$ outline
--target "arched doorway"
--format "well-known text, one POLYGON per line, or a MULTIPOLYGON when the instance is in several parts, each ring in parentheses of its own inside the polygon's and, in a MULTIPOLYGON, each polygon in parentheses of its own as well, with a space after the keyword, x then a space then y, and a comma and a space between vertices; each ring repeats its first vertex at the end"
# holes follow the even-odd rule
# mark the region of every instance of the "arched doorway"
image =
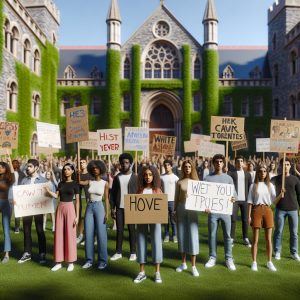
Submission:
POLYGON ((172 114, 170 110, 165 105, 161 104, 154 108, 150 116, 150 122, 149 127, 150 135, 155 133, 156 134, 168 135, 173 136, 175 131, 174 124, 174 119, 172 114))

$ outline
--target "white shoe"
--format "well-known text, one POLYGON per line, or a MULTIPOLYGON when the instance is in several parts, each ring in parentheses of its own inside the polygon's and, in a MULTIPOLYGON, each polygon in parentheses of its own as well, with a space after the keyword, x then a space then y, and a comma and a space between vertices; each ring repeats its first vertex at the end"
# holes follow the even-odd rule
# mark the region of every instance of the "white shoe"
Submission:
POLYGON ((197 266, 192 266, 192 275, 195 277, 199 277, 199 273, 196 267, 197 266))
POLYGON ((156 272, 155 275, 155 282, 158 283, 162 283, 162 281, 161 277, 160 272, 156 272))
POLYGON ((274 258, 277 260, 280 260, 281 259, 281 255, 280 252, 275 252, 274 258))
POLYGON ((256 272, 257 270, 258 272, 257 263, 258 262, 252 262, 251 269, 251 270, 256 272))
POLYGON ((271 271, 276 272, 277 270, 273 263, 271 262, 273 261, 268 261, 267 264, 267 268, 271 271))
POLYGON ((83 269, 87 269, 91 267, 92 267, 93 264, 92 263, 88 261, 88 262, 85 263, 82 267, 83 269))
POLYGON ((129 258, 129 261, 136 261, 137 257, 136 254, 131 254, 129 258))
POLYGON ((297 261, 300 261, 300 257, 299 257, 298 253, 294 253, 296 254, 291 254, 291 258, 297 261))
POLYGON ((236 268, 232 258, 230 258, 226 260, 226 265, 229 270, 234 271, 236 270, 236 268))
POLYGON ((72 272, 74 269, 74 264, 72 263, 70 263, 67 268, 68 273, 69 272, 72 272))
POLYGON ((82 242, 84 237, 83 234, 79 234, 79 235, 76 240, 77 244, 81 243, 82 242))
POLYGON ((136 278, 134 279, 134 283, 139 283, 146 279, 147 278, 144 272, 140 272, 136 278))
POLYGON ((176 268, 176 272, 181 272, 187 269, 187 267, 186 263, 182 263, 179 267, 176 268))
POLYGON ((252 247, 251 243, 248 238, 245 238, 243 241, 244 245, 250 248, 252 247))
POLYGON ((116 253, 109 259, 113 261, 114 261, 118 260, 122 258, 122 254, 118 253, 116 253))
POLYGON ((50 270, 54 272, 57 271, 62 268, 62 264, 60 263, 57 264, 50 270))
POLYGON ((165 237, 163 241, 164 242, 166 243, 169 242, 170 239, 168 235, 166 236, 165 237))
POLYGON ((206 268, 210 268, 215 266, 216 264, 216 258, 211 256, 205 265, 206 268))

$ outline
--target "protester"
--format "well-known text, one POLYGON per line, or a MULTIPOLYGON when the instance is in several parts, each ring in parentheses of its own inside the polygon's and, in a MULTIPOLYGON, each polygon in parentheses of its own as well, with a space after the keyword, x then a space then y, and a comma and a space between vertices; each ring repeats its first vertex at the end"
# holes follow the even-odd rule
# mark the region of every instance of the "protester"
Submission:
POLYGON ((269 176, 271 180, 274 177, 278 175, 277 168, 278 170, 277 166, 276 161, 272 160, 270 163, 269 170, 269 176))

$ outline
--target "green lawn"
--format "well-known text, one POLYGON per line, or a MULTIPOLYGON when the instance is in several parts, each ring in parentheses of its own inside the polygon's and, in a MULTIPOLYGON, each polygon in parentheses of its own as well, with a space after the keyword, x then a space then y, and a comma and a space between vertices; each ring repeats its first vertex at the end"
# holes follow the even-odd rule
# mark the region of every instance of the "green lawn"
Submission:
MULTIPOLYGON (((124 251, 122 260, 110 262, 106 271, 100 271, 95 267, 85 271, 80 267, 84 262, 84 246, 78 246, 78 261, 73 272, 66 272, 65 268, 54 273, 49 270, 53 265, 53 235, 50 230, 51 226, 49 221, 47 233, 48 263, 44 266, 38 265, 37 250, 37 242, 35 229, 32 230, 34 243, 33 254, 33 260, 22 264, 16 263, 23 251, 23 231, 18 236, 11 231, 13 249, 9 263, 4 265, 0 264, 0 299, 30 298, 55 299, 89 299, 93 298, 106 299, 120 298, 125 299, 154 299, 215 299, 219 298, 226 299, 300 299, 300 264, 290 259, 288 245, 288 230, 284 234, 283 251, 281 261, 273 261, 278 270, 275 274, 265 267, 266 262, 265 247, 262 232, 259 247, 258 264, 259 270, 256 274, 250 270, 251 258, 250 249, 237 242, 232 250, 237 268, 236 272, 231 272, 224 266, 224 254, 220 228, 217 266, 211 269, 205 269, 204 265, 208 257, 207 234, 207 216, 200 213, 200 254, 197 260, 198 269, 201 277, 192 278, 190 264, 188 270, 180 274, 174 271, 180 262, 176 244, 171 242, 163 244, 164 260, 161 270, 163 284, 156 284, 153 280, 154 270, 153 266, 149 264, 146 269, 148 279, 138 285, 133 283, 133 278, 138 274, 138 263, 128 261, 128 241, 124 241, 124 251)), ((108 250, 110 255, 114 254, 115 242, 115 231, 108 229, 109 241, 108 250)), ((3 247, 3 232, 0 228, 0 247, 3 247)), ((237 228, 237 237, 240 237, 241 223, 239 222, 237 228)))

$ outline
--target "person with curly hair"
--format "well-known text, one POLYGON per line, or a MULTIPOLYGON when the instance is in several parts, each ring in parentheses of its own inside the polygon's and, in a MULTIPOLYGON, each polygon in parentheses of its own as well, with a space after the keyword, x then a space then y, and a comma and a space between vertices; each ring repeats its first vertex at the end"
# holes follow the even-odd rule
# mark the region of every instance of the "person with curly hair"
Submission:
POLYGON ((87 204, 84 221, 85 233, 85 251, 86 261, 82 268, 87 269, 92 266, 94 258, 94 238, 95 232, 97 239, 98 267, 99 270, 104 270, 107 266, 107 261, 108 257, 107 250, 107 235, 106 224, 108 219, 109 199, 109 183, 101 178, 106 172, 106 167, 103 161, 98 160, 94 160, 89 162, 87 169, 89 173, 94 179, 89 181, 89 186, 88 190, 90 198, 87 204), (105 210, 103 203, 103 199, 105 199, 105 210))
MULTIPOLYGON (((154 279, 156 283, 162 283, 160 272, 160 265, 163 260, 162 244, 161 233, 161 224, 136 224, 137 248, 137 260, 140 265, 140 270, 138 276, 134 279, 134 283, 139 283, 147 278, 145 272, 144 266, 147 261, 147 240, 149 233, 150 228, 150 235, 152 251, 152 261, 155 265, 155 275, 154 279)), ((140 169, 138 176, 138 187, 137 194, 157 194, 162 193, 160 188, 161 184, 160 177, 157 168, 150 166, 145 166, 140 169)))
POLYGON ((199 253, 199 243, 198 220, 198 214, 196 211, 186 210, 185 205, 187 194, 188 180, 199 180, 195 166, 192 160, 188 159, 182 162, 182 178, 177 182, 175 194, 175 199, 174 216, 177 221, 178 248, 181 255, 182 263, 176 268, 176 272, 181 272, 187 269, 186 258, 187 254, 191 255, 192 271, 192 276, 198 277, 199 273, 196 267, 196 257, 199 253))

